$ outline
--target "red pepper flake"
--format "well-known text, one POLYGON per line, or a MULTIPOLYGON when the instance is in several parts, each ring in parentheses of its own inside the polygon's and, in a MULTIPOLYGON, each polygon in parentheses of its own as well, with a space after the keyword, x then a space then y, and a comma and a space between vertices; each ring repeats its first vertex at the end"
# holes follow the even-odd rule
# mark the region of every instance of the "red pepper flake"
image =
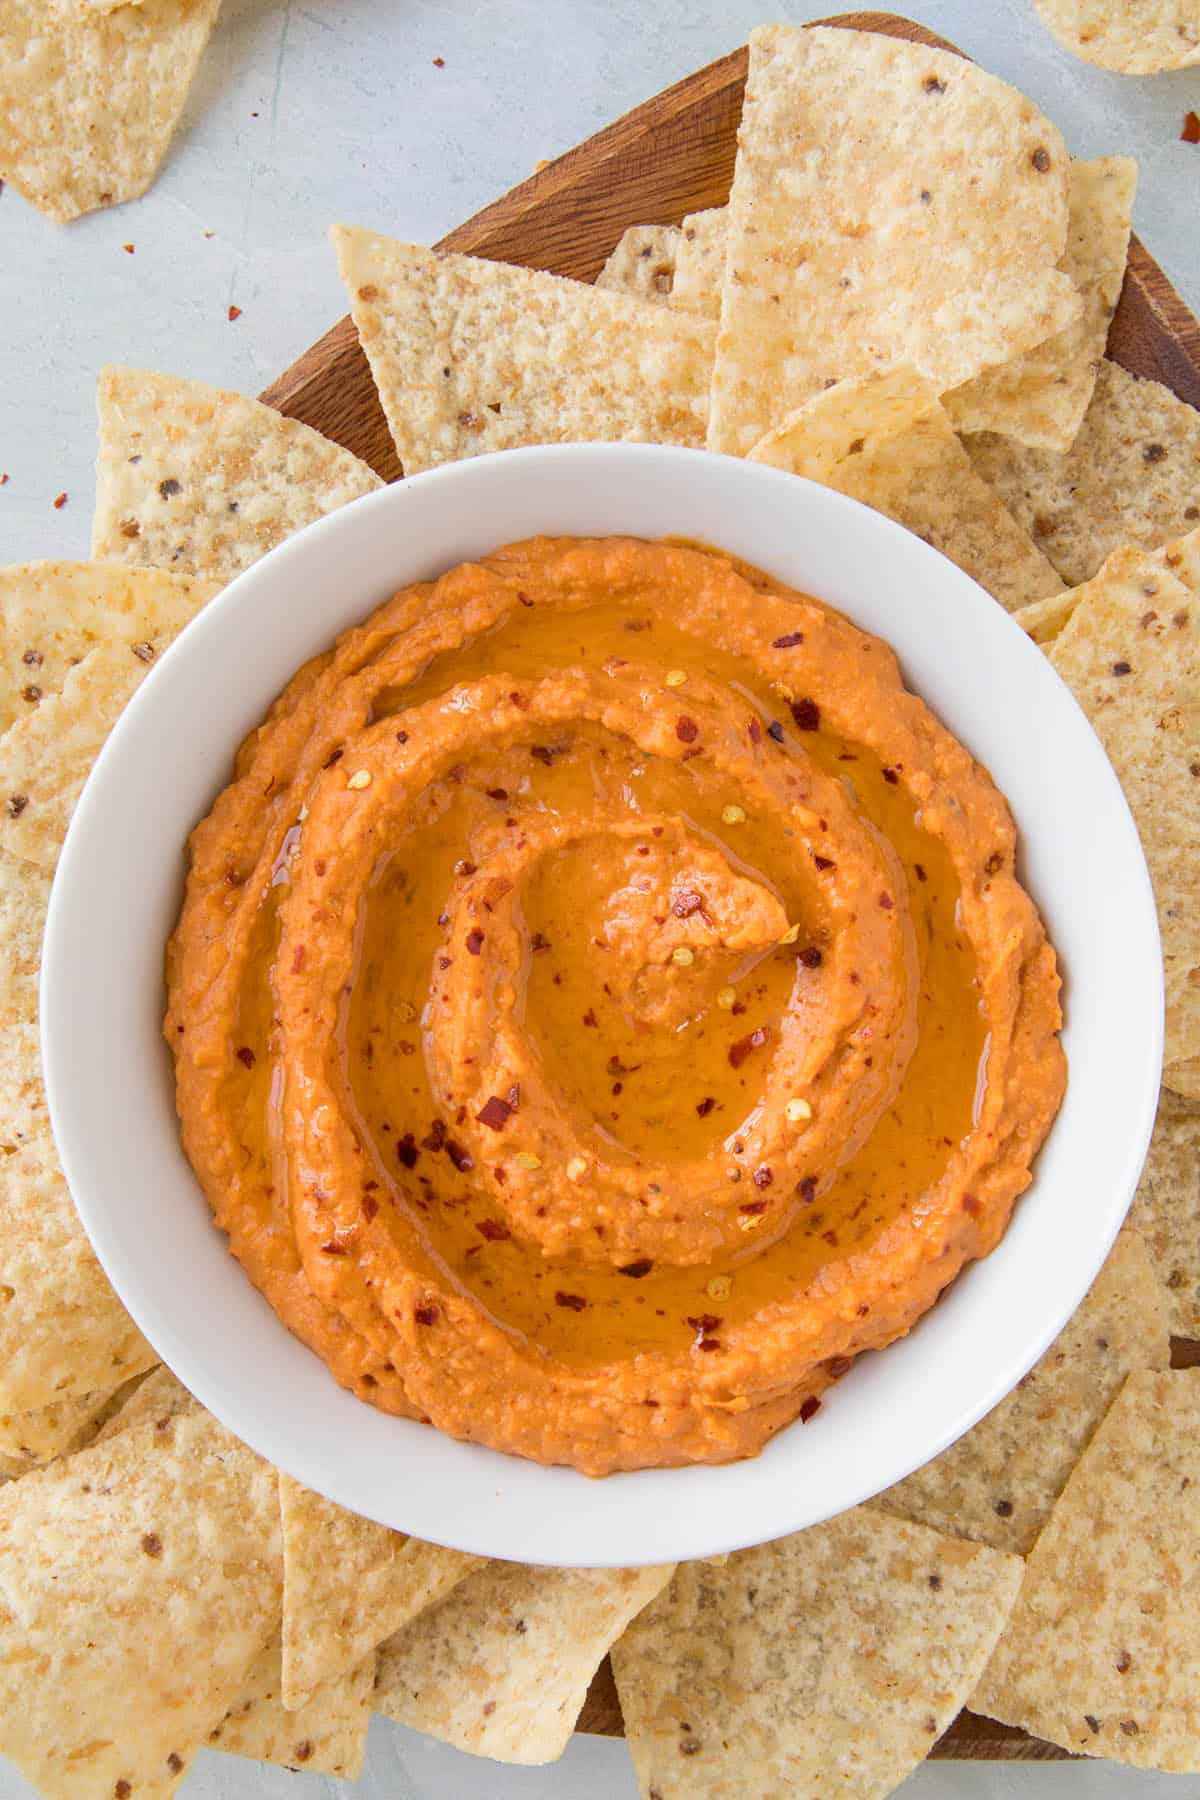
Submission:
POLYGON ((763 1214, 767 1209, 767 1202, 760 1200, 744 1202, 739 1208, 739 1212, 745 1215, 756 1216, 763 1214))
POLYGON ((322 1253, 332 1256, 344 1256, 348 1254, 348 1249, 346 1245, 335 1237, 328 1242, 320 1246, 322 1253))
POLYGON ((751 716, 748 727, 748 734, 751 742, 756 745, 761 742, 762 733, 760 722, 756 716, 751 716))
POLYGON ((914 863, 914 871, 918 880, 923 883, 927 882, 927 874, 923 866, 919 863, 914 863))
POLYGON ((398 1140, 395 1148, 398 1161, 406 1168, 410 1170, 415 1167, 419 1154, 415 1139, 412 1133, 406 1133, 402 1138, 398 1140))
POLYGON ((485 940, 485 934, 480 928, 474 927, 468 933, 465 940, 465 946, 469 954, 476 956, 480 954, 482 946, 485 940))
POLYGON ((808 1423, 821 1408, 821 1401, 815 1396, 809 1395, 802 1404, 799 1413, 800 1423, 808 1423))
POLYGON ((798 951, 798 960, 807 968, 814 969, 821 966, 823 959, 822 951, 814 946, 806 946, 798 951))
POLYGON ((814 1202, 816 1195, 816 1178, 812 1176, 806 1176, 798 1183, 797 1190, 803 1204, 807 1205, 814 1202))
POLYGON ((634 1279, 640 1279, 650 1273, 653 1267, 653 1262, 649 1259, 641 1259, 624 1266, 619 1266, 617 1272, 622 1275, 634 1279))
POLYGON ((121 246, 124 252, 131 255, 134 254, 135 248, 134 243, 126 243, 121 246))
POLYGON ((534 954, 550 950, 551 946, 550 941, 538 930, 530 937, 530 949, 534 954))
POLYGON ((685 743, 692 744, 698 735, 699 727, 693 719, 686 715, 682 715, 676 720, 675 732, 678 739, 685 743))
POLYGON ((67 491, 63 491, 54 499, 53 505, 56 510, 61 510, 66 504, 68 497, 67 491))
POLYGON ((255 1064, 256 1060, 255 1054, 251 1048, 247 1046, 240 1046, 236 1052, 238 1060, 248 1069, 253 1068, 255 1064))
POLYGON ((344 749, 339 747, 331 752, 329 756, 322 765, 323 769, 327 770, 334 766, 344 755, 344 749))
POLYGON ((703 1118, 708 1116, 713 1110, 716 1104, 715 1098, 711 1096, 705 1096, 696 1106, 696 1112, 699 1117, 703 1118))
POLYGON ((0 487, 1 487, 7 484, 9 480, 9 476, 7 472, 0 472, 0 487))
POLYGON ((794 721, 798 729, 808 731, 815 731, 819 729, 820 721, 820 712, 817 703, 809 697, 791 703, 791 710, 794 721))
POLYGON ((762 1165, 753 1172, 752 1178, 755 1185, 761 1189, 765 1189, 771 1185, 773 1180, 773 1174, 769 1166, 762 1165))
POLYGON ((438 1153, 445 1146, 447 1135, 446 1126, 440 1118, 436 1117, 432 1121, 429 1133, 422 1142, 422 1147, 438 1153))
POLYGON ((234 322, 241 316, 242 308, 231 304, 228 309, 227 315, 229 322, 234 322))
POLYGON ((560 1290, 555 1293, 555 1301, 558 1306, 578 1312, 584 1310, 587 1304, 586 1299, 578 1295, 564 1292, 560 1290))
POLYGON ((507 1240, 511 1238, 511 1230, 499 1220, 488 1218, 476 1222, 476 1228, 487 1241, 491 1242, 507 1240))
POLYGON ((686 891, 675 896, 672 902, 672 912, 678 919, 686 919, 702 909, 704 904, 704 898, 700 893, 693 891, 686 891))
POLYGON ((890 785, 897 785, 899 780, 899 775, 894 769, 886 767, 882 769, 883 780, 890 785))
POLYGON ((836 867, 835 861, 829 858, 819 855, 814 854, 814 865, 820 871, 827 871, 836 867))
POLYGON ((552 763, 555 753, 552 747, 542 745, 532 745, 530 754, 547 767, 552 763))
POLYGON ((291 967, 293 973, 300 974, 304 969, 306 957, 306 947, 302 944, 296 946, 293 955, 291 967))
POLYGON ((439 56, 433 59, 433 66, 440 69, 445 67, 445 59, 439 56))
POLYGON ((788 649, 800 645, 804 640, 804 633, 798 630, 783 635, 772 641, 771 647, 775 649, 788 649))
POLYGON ((426 1304, 416 1307, 413 1314, 414 1320, 418 1325, 431 1326, 437 1321, 438 1313, 436 1306, 426 1304))
POLYGON ((894 907, 894 902, 891 896, 885 892, 881 892, 878 899, 879 906, 885 910, 892 910, 894 907))
POLYGON ((766 1044, 770 1036, 769 1027, 758 1027, 746 1036, 736 1041, 728 1050, 728 1061, 735 1070, 740 1067, 751 1053, 766 1044))
POLYGON ((698 1316, 686 1316, 686 1323, 695 1331, 702 1334, 706 1334, 719 1329, 723 1322, 722 1317, 706 1313, 698 1316))
POLYGON ((508 797, 508 791, 502 787, 495 787, 486 790, 487 796, 497 801, 507 801, 508 797))
POLYGON ((464 1173, 474 1168, 474 1161, 470 1154, 454 1139, 448 1139, 445 1146, 446 1153, 456 1169, 464 1173))
POLYGON ((491 1095, 476 1116, 477 1121, 498 1132, 502 1130, 511 1115, 513 1108, 508 1102, 496 1095, 491 1095))
POLYGON ((598 1028, 598 1021, 595 1013, 593 1009, 589 1008, 587 1012, 583 1015, 582 1022, 585 1028, 598 1028))
POLYGON ((720 1340, 714 1337, 706 1337, 701 1339, 696 1347, 702 1352, 715 1352, 722 1349, 722 1345, 720 1340))
POLYGON ((982 1210, 979 1200, 973 1195, 965 1192, 962 1198, 962 1209, 970 1216, 975 1217, 979 1216, 982 1210))
POLYGON ((368 1223, 378 1215, 379 1204, 372 1194, 364 1193, 360 1208, 363 1217, 368 1223))
POLYGON ((849 1371, 853 1364, 853 1357, 843 1355, 832 1358, 827 1366, 831 1379, 840 1379, 849 1371))
POLYGON ((1200 116, 1194 111, 1190 111, 1185 114, 1183 126, 1181 133, 1181 141, 1190 144, 1200 144, 1200 116))
POLYGON ((768 734, 775 742, 782 744, 785 740, 784 730, 782 724, 777 720, 772 720, 767 726, 768 734))

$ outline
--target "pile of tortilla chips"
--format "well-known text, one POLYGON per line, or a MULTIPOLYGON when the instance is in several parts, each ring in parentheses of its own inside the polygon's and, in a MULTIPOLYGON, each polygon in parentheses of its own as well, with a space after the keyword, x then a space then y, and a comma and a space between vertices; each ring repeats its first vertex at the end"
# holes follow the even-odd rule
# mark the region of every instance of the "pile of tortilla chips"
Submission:
POLYGON ((162 1368, 117 1301, 81 1232, 55 1155, 37 1057, 37 970, 49 884, 74 801, 108 730, 164 646, 228 579, 298 528, 378 484, 370 468, 314 431, 233 393, 126 368, 102 373, 94 562, 0 570, 0 1479, 0 1748, 50 1800, 168 1795, 201 1747, 352 1777, 373 1710, 482 1756, 537 1763, 561 1755, 608 1649, 643 1796, 669 1800, 810 1792, 833 1770, 847 1800, 891 1792, 966 1704, 1074 1750, 1164 1769, 1200 1770, 1200 1369, 1172 1368, 1172 1341, 1200 1338, 1200 954, 1195 875, 1200 827, 1200 414, 1103 357, 1127 249, 1135 172, 1123 158, 1071 164, 1054 128, 1018 93, 949 54, 845 30, 769 28, 753 35, 746 112, 729 206, 627 232, 596 287, 339 229, 336 248, 389 423, 408 471, 483 450, 574 438, 645 439, 725 448, 844 491, 925 536, 1012 611, 1080 698, 1126 788, 1156 887, 1167 978, 1167 1044, 1161 1110, 1131 1217, 1081 1309, 1015 1392, 952 1448, 867 1506, 793 1537, 706 1563, 635 1570, 539 1569, 472 1558, 374 1526, 300 1487, 233 1440, 162 1368))
POLYGON ((221 0, 0 0, 0 175, 37 208, 59 223, 138 197, 149 187, 169 147, 219 10, 221 0))

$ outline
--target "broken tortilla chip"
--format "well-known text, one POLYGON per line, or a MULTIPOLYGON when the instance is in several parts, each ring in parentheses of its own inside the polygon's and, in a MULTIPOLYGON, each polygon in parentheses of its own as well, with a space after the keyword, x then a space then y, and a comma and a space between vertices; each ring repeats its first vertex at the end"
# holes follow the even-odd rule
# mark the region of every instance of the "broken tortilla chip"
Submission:
POLYGON ((99 447, 92 551, 95 558, 168 568, 174 573, 227 581, 303 526, 384 484, 365 463, 305 424, 286 418, 260 402, 198 382, 143 370, 108 366, 98 380, 99 447))
POLYGON ((314 1689, 353 1669, 386 1638, 390 1638, 418 1614, 445 1597, 481 1560, 388 1529, 341 1507, 279 1473, 284 1564, 284 1598, 282 1652, 282 1698, 289 1710, 302 1707, 314 1689))
POLYGON ((184 1413, 199 1409, 199 1403, 165 1365, 160 1365, 140 1380, 120 1407, 102 1426, 95 1441, 103 1443, 134 1426, 150 1422, 163 1428, 165 1422, 184 1413))
POLYGON ((372 1651, 355 1667, 320 1685, 298 1710, 285 1710, 281 1697, 281 1650, 276 1641, 257 1656, 243 1682, 241 1694, 222 1721, 209 1732, 206 1742, 210 1748, 246 1758, 353 1780, 361 1773, 367 1738, 376 1662, 372 1651))
POLYGON ((1164 1290, 1170 1329, 1183 1338, 1200 1338, 1200 1106, 1164 1088, 1144 1170, 1129 1214, 1130 1226, 1140 1234, 1164 1290))
POLYGON ((1029 1559, 1019 1599, 971 1702, 970 1707, 1074 1751, 1152 1768, 1189 1772, 1200 1770, 1200 1645, 1194 1624, 1200 1612, 1200 1519, 1194 1499, 1200 1484, 1200 1371, 1132 1372, 1076 1469, 1029 1559))
MULTIPOLYGON (((60 692, 69 673, 90 651, 102 645, 126 644, 145 661, 157 639, 176 635, 218 589, 216 585, 158 571, 128 571, 112 564, 47 561, 0 567, 0 733, 30 717, 43 700, 60 692)), ((4 794, 8 812, 12 812, 12 795, 4 794)))
MULTIPOLYGON (((1013 616, 1033 640, 1043 647, 1053 642, 1072 616, 1081 598, 1089 593, 1088 583, 1022 605, 1013 616)), ((1194 593, 1200 594, 1200 527, 1145 554, 1147 564, 1174 576, 1194 593)))
POLYGON ((930 384, 911 369, 901 368, 837 384, 811 399, 751 450, 750 458, 822 482, 868 505, 917 534, 960 567, 1008 608, 1034 591, 1045 592, 1057 584, 1056 572, 996 494, 977 476, 930 384))
POLYGON ((529 269, 412 246, 340 225, 332 233, 355 321, 405 473, 491 451, 533 444, 609 440, 703 445, 714 330, 710 322, 670 308, 529 269))
POLYGON ((1078 58, 1120 74, 1143 75, 1200 64, 1200 11, 1195 0, 1033 0, 1039 15, 1052 35, 1078 58))
POLYGON ((131 1391, 132 1383, 123 1383, 118 1386, 66 1398, 30 1412, 0 1415, 0 1456, 10 1467, 10 1472, 17 1473, 50 1463, 92 1441, 105 1420, 117 1412, 131 1391))
POLYGON ((97 1795, 167 1794, 175 1787, 191 1753, 238 1699, 254 1659, 277 1630, 282 1599, 276 1473, 201 1411, 159 1427, 150 1422, 2 1488, 0 1500, 0 1748, 48 1800, 94 1800, 97 1795))
POLYGON ((380 1648, 374 1710, 471 1753, 504 1762, 536 1764, 557 1760, 567 1746, 595 1670, 631 1619, 668 1584, 674 1567, 578 1570, 489 1562, 469 1575, 440 1605, 424 1613, 380 1648))
POLYGON ((1128 1229, 1119 1238, 1089 1294, 1049 1349, 1006 1399, 946 1451, 872 1502, 886 1511, 1000 1549, 1027 1555, 1089 1440, 1131 1368, 1166 1369, 1171 1361, 1166 1300, 1144 1244, 1128 1229))
POLYGON ((1200 525, 1200 413, 1157 382, 1141 380, 1105 358, 1084 421, 1070 450, 1063 454, 1031 448, 989 432, 964 439, 977 471, 997 492, 1066 581, 1073 586, 1089 580, 1112 551, 1132 544, 1151 549, 1200 525))
POLYGON ((1070 168, 1070 221, 1067 247, 1060 265, 1080 292, 1084 309, 1078 320, 1010 361, 994 366, 944 396, 944 403, 955 429, 962 432, 998 431, 1025 444, 1065 452, 1076 438, 1090 401, 1124 280, 1138 165, 1128 158, 1109 157, 1072 162, 1070 168))
POLYGON ((676 263, 672 299, 673 304, 703 313, 715 319, 719 317, 728 241, 728 207, 707 209, 684 217, 680 230, 680 238, 676 248, 676 263))
POLYGON ((1190 1086, 1182 1067, 1200 1055, 1200 911, 1193 903, 1200 856, 1200 817, 1195 769, 1200 766, 1200 611, 1194 591, 1144 552, 1132 548, 1110 556, 1100 574, 1080 593, 1072 616, 1049 647, 1049 658, 1086 712, 1121 782, 1140 835, 1155 892, 1163 950, 1166 996, 1164 1082, 1177 1092, 1190 1086))
POLYGON ((626 229, 595 280, 596 287, 625 293, 652 302, 667 303, 672 293, 677 245, 681 229, 675 226, 639 225, 626 229))
POLYGON ((635 1620, 614 1648, 611 1659, 642 1800, 723 1800, 730 1796, 838 1795, 847 1800, 872 1800, 889 1793, 926 1755, 958 1711, 986 1663, 1019 1589, 1022 1566, 1017 1558, 861 1507, 819 1526, 729 1557, 722 1568, 705 1561, 682 1564, 667 1591, 635 1620))
POLYGON ((1068 156, 1058 131, 1022 94, 951 52, 845 28, 764 26, 751 33, 749 73, 729 210, 729 241, 710 408, 708 448, 744 455, 787 413, 829 384, 899 363, 911 364, 941 392, 1031 347, 1078 318, 1082 304, 1070 278, 1056 268, 1067 241, 1068 156))
POLYGON ((149 187, 167 150, 219 10, 220 0, 147 0, 106 9, 94 5, 75 12, 37 0, 0 0, 0 176, 47 216, 60 222, 137 197, 149 187))

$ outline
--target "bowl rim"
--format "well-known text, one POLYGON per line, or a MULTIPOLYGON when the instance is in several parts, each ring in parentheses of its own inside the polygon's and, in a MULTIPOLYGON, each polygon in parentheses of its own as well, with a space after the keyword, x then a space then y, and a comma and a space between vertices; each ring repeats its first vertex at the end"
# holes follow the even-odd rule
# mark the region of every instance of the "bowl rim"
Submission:
MULTIPOLYGON (((279 1468, 346 1507, 423 1538, 487 1556, 534 1563, 609 1566, 711 1555, 788 1534, 870 1498, 937 1454, 1000 1401, 1043 1353, 1088 1290, 1126 1214, 1156 1114, 1162 1047, 1162 970, 1154 899, 1135 826, 1113 770, 1075 699, 1010 615, 951 562, 882 515, 833 491, 764 465, 668 445, 567 444, 501 452, 441 467, 371 493, 310 524, 230 581, 165 652, 135 693, 101 751, 76 807, 54 877, 43 942, 40 988, 41 1047, 51 1121, 68 1185, 94 1250, 124 1305, 162 1359, 220 1421, 279 1468), (592 1481, 571 1470, 526 1463, 377 1412, 336 1387, 322 1364, 291 1337, 225 1250, 171 1125, 180 1176, 204 1210, 203 1226, 233 1279, 266 1315, 261 1330, 230 1288, 221 1306, 261 1359, 266 1388, 236 1378, 213 1335, 202 1336, 122 1210, 136 1203, 142 1236, 161 1230, 143 1176, 111 1125, 112 1075, 85 1062, 75 1041, 82 1010, 126 1005, 114 971, 88 970, 87 924, 96 910, 117 931, 117 875, 105 870, 106 834, 148 850, 149 866, 169 855, 163 845, 139 837, 122 785, 146 781, 145 756, 164 747, 179 693, 198 688, 199 668, 253 662, 251 638, 266 652, 266 614, 282 612, 281 597, 318 567, 345 566, 374 537, 363 559, 379 572, 379 597, 414 579, 391 532, 413 526, 416 511, 487 509, 489 489, 590 490, 578 503, 600 515, 654 504, 655 482, 713 494, 732 511, 739 496, 765 520, 790 502, 797 524, 815 517, 829 534, 795 553, 838 553, 900 576, 907 604, 938 606, 991 651, 986 683, 997 681, 995 657, 1025 671, 1027 713, 1048 706, 1058 747, 1091 778, 1096 832, 1125 857, 1118 892, 1095 901, 1097 918, 1123 906, 1138 977, 1122 980, 1107 1023, 1122 1046, 1124 1125, 1108 1148, 1109 1195, 1066 1241, 1079 1252, 1058 1263, 1050 1294, 964 1395, 920 1348, 948 1350, 978 1294, 1002 1338, 1007 1328, 990 1292, 1007 1258, 1038 1287, 1037 1260, 1025 1246, 1063 1162, 1086 1161, 1083 1134, 1115 1132, 1107 1113, 1076 1120, 1070 1096, 1082 1079, 1074 1053, 1067 1100, 1004 1239, 989 1258, 969 1266, 908 1337, 858 1363, 814 1422, 782 1431, 757 1458, 718 1467, 644 1471, 592 1481), (914 1364, 917 1414, 932 1382, 959 1396, 904 1440, 870 1399, 887 1358, 914 1364), (849 1397, 862 1394, 882 1447, 876 1460, 837 1441, 849 1397), (282 1342, 264 1351, 272 1327, 282 1342)), ((320 626, 324 644, 377 603, 368 597, 320 626)), ((229 738, 207 785, 214 795, 224 786, 240 733, 229 738)), ((1116 1051, 1087 1041, 1085 1066, 1112 1064, 1116 1051)), ((1033 897, 1045 915, 1048 878, 1042 848, 1033 897)), ((906 619, 902 646, 886 631, 906 670, 915 653, 906 619)), ((180 817, 172 860, 201 813, 180 817)), ((533 534, 523 529, 486 535, 492 547, 533 534)), ((258 720, 282 684, 262 683, 258 720)), ((192 1268, 211 1274, 204 1249, 194 1248, 192 1268)), ((738 531, 725 525, 713 537, 727 546, 738 531)), ((1031 822, 1017 813, 1024 852, 1031 822)), ((432 555, 432 569, 464 559, 432 555)), ((947 721, 971 749, 973 733, 947 721)))

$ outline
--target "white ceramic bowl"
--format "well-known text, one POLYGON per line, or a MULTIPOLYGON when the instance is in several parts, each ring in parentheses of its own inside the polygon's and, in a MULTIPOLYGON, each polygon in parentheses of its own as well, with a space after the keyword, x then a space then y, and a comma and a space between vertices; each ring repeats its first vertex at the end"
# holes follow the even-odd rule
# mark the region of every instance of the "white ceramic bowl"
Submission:
POLYGON ((970 579, 915 537, 840 494, 748 462, 656 446, 588 445, 514 451, 443 468, 373 494, 314 524, 236 579, 172 646, 134 697, 98 761, 74 816, 53 888, 42 961, 42 1043, 54 1130, 70 1186, 97 1253, 136 1323, 184 1383, 239 1436, 277 1465, 351 1509, 430 1540, 497 1557, 569 1565, 636 1564, 715 1553, 793 1532, 868 1498, 938 1453, 995 1405, 1033 1364, 1087 1291, 1124 1217, 1145 1153, 1158 1095, 1163 990, 1154 903, 1136 832, 1112 769, 1073 698, 1023 632, 970 579), (452 1441, 431 1428, 387 1417, 337 1388, 320 1361, 290 1336, 229 1255, 179 1145, 170 1062, 161 1037, 163 944, 178 914, 187 835, 228 779, 234 750, 296 668, 396 589, 505 543, 537 533, 685 536, 719 545, 841 609, 896 646, 909 682, 989 768, 1010 801, 1022 836, 1020 870, 1062 959, 1070 1081, 1064 1106, 1002 1245, 963 1275, 903 1342, 860 1360, 813 1422, 781 1432, 758 1458, 729 1466, 618 1475, 599 1482, 452 1441))

